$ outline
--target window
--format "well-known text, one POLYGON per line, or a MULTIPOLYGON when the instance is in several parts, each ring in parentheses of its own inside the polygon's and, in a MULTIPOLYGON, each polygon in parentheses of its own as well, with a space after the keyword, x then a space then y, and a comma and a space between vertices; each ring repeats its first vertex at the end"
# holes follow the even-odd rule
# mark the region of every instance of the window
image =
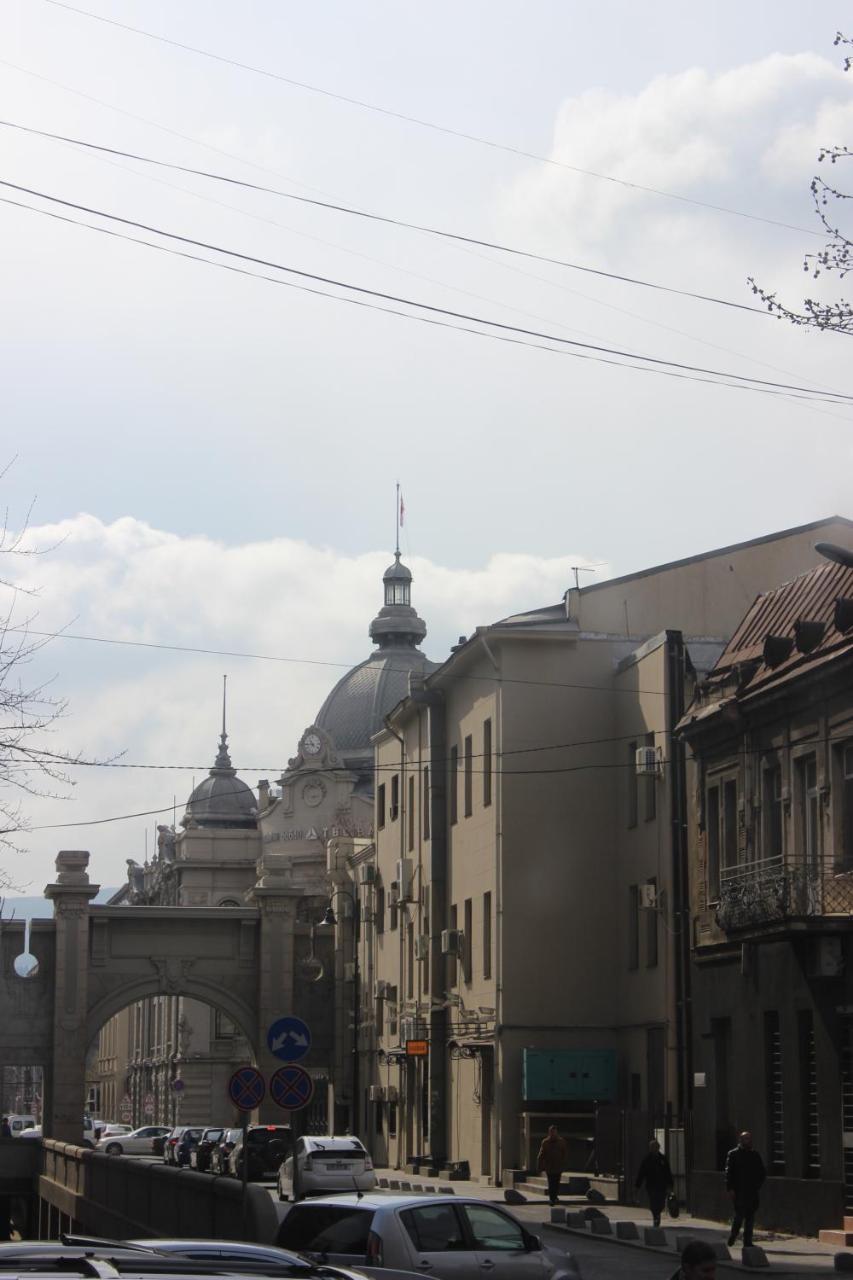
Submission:
POLYGON ((472 899, 466 899, 464 903, 464 935, 463 958, 463 975, 465 983, 470 984, 472 980, 472 945, 473 923, 473 908, 472 899))
MULTIPOLYGON (((656 799, 657 777, 653 772, 644 776, 643 783, 644 817, 645 821, 655 820, 656 815, 656 799)), ((645 735, 643 745, 653 749, 655 745, 655 736, 653 732, 645 735)))
POLYGON ((385 784, 383 783, 377 787, 377 806, 376 823, 377 829, 382 829, 385 825, 385 807, 386 803, 385 794, 385 784))
POLYGON ((428 995, 430 988, 430 945, 429 941, 430 937, 430 918, 428 912, 423 915, 423 935, 427 940, 427 953, 422 968, 422 988, 424 995, 428 995))
POLYGON ((797 759, 796 763, 798 822, 799 828, 800 848, 807 868, 815 870, 820 856, 820 820, 816 757, 812 755, 797 759))
POLYGON ((375 925, 377 934, 383 934, 385 930, 385 888, 379 885, 376 890, 376 908, 375 925))
POLYGON ((389 903, 389 930, 393 932, 397 930, 398 926, 399 908, 397 901, 391 900, 389 903))
POLYGON ((455 746, 450 749, 449 771, 450 769, 449 784, 450 791, 449 798, 450 821, 454 825, 458 819, 458 792, 457 788, 458 778, 458 748, 455 746))
POLYGON ((492 895, 490 891, 483 895, 483 978, 487 980, 492 977, 492 895))
POLYGON ((765 767, 762 778, 762 818, 761 822, 762 854, 763 859, 781 858, 783 853, 782 836, 783 827, 781 766, 776 760, 765 767))
POLYGON ((428 765, 423 768, 423 836, 424 840, 430 840, 430 806, 431 802, 430 787, 430 769, 428 765))
POLYGON ((485 808, 492 804, 492 722, 490 718, 484 721, 483 732, 483 804, 485 808))
POLYGON ((397 1122, 398 1106, 397 1102, 388 1102, 388 1132, 389 1138, 397 1137, 397 1122))
POLYGON ((628 743, 627 752, 627 826, 631 828, 636 826, 638 813, 638 782, 636 770, 636 760, 637 742, 633 741, 628 743))
POLYGON ((414 988, 414 976, 415 972, 414 951, 414 924, 410 922, 407 927, 406 932, 407 958, 407 998, 412 999, 415 993, 414 988))
POLYGON ((462 1230, 455 1205, 445 1204, 426 1205, 405 1211, 400 1215, 406 1230, 416 1250, 420 1253, 444 1252, 450 1250, 458 1251, 466 1247, 462 1230))
POLYGON ((408 779, 407 796, 407 801, 408 811, 407 815, 408 831, 408 848, 410 852, 414 849, 415 841, 415 779, 414 774, 410 774, 408 779))
POLYGON ((706 802, 707 872, 709 902, 719 901, 720 891, 720 795, 718 786, 708 788, 706 802))
POLYGON ((215 1039, 229 1039, 237 1036, 237 1029, 236 1024, 219 1010, 215 1010, 214 1033, 215 1039))
POLYGON ((462 1205, 462 1211, 467 1218, 476 1249, 494 1251, 503 1251, 524 1252, 526 1245, 524 1231, 521 1224, 494 1207, 483 1205, 470 1204, 462 1205))
POLYGON ((733 779, 727 779, 723 785, 723 821, 722 844, 724 867, 728 869, 736 867, 738 860, 738 811, 737 782, 733 779))
POLYGON ((840 863, 845 869, 853 866, 853 743, 845 743, 841 749, 841 813, 840 832, 841 836, 840 863))
MULTIPOLYGON (((305 1202, 294 1205, 281 1224, 276 1241, 279 1246, 294 1251, 308 1250, 323 1253, 328 1252, 366 1255, 370 1227, 374 1214, 374 1210, 305 1202)), ((381 1126, 382 1104, 376 1104, 377 1125, 381 1126)), ((376 1131, 381 1134, 381 1127, 376 1131)))
POLYGON ((395 773, 392 777, 391 782, 391 794, 390 815, 391 821, 395 821, 399 817, 400 795, 400 779, 399 774, 395 773))
MULTIPOLYGON (((458 969, 457 958, 455 954, 452 954, 447 957, 447 977, 448 985, 451 989, 456 986, 458 982, 458 969)), ((458 929, 458 910, 455 904, 451 906, 449 914, 449 928, 454 931, 458 929)))
POLYGON ((630 1080, 630 1086, 631 1108, 639 1111, 642 1107, 642 1079, 640 1073, 631 1073, 630 1080))
POLYGON ((782 1041, 779 1014, 775 1011, 769 1011, 764 1014, 766 1095, 767 1111, 768 1155, 769 1172, 775 1174, 785 1174, 785 1145, 784 1134, 782 1041))
POLYGON ((375 1131, 377 1135, 382 1136, 384 1132, 384 1105, 381 1101, 375 1102, 375 1131))
POLYGON ((395 985, 390 988, 387 1004, 387 1011, 389 1032, 388 1032, 390 1039, 396 1039, 398 1032, 398 987, 395 985))
POLYGON ((628 949, 627 961, 629 970, 636 970, 639 966, 639 894, 637 885, 630 885, 629 891, 627 941, 628 949))
POLYGON ((804 1010, 798 1014, 798 1034, 800 1053, 800 1096, 802 1100, 802 1132, 803 1174, 805 1178, 819 1179, 821 1175, 820 1136, 816 1051, 812 1010, 804 1010))
POLYGON ((473 809, 473 741, 471 735, 467 735, 464 740, 464 816, 471 816, 473 809))
MULTIPOLYGON (((658 910, 656 906, 646 910, 646 968, 656 968, 658 964, 658 910)), ((655 889, 655 897, 657 900, 657 878, 652 878, 646 882, 655 889)))

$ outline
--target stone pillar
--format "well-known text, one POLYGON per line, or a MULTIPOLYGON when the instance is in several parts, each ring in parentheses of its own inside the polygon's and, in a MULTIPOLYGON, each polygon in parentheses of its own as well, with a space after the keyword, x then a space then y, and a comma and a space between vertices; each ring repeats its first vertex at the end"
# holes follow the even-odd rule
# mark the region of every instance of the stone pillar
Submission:
POLYGON ((44 1111, 44 1135, 66 1142, 81 1144, 83 1137, 83 1117, 85 1101, 85 1060, 88 1047, 86 1038, 89 947, 89 905, 101 887, 90 884, 87 872, 89 851, 60 851, 56 860, 57 880, 45 888, 45 896, 54 901, 56 953, 55 966, 52 1078, 52 1104, 50 1113, 44 1111))
MULTIPOLYGON (((303 895, 301 889, 294 886, 291 861, 287 854, 264 851, 257 865, 258 881, 246 896, 249 903, 258 907, 260 920, 260 934, 258 964, 258 1024, 257 1033, 258 1055, 257 1066, 264 1076, 268 1087, 271 1074, 283 1064, 267 1050, 267 1030, 278 1018, 295 1013, 294 1002, 294 946, 297 903, 303 895)), ((258 1113, 258 1120, 268 1123, 284 1123, 290 1115, 272 1102, 268 1092, 258 1113)), ((310 1065, 310 1054, 305 1065, 310 1065)))

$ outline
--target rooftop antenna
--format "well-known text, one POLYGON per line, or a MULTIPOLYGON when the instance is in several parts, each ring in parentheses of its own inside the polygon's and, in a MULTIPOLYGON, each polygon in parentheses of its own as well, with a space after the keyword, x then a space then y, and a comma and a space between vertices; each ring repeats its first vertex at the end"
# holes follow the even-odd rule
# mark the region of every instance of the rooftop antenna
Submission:
POLYGON ((398 559, 400 555, 400 530, 404 517, 404 509, 399 480, 396 484, 396 513, 395 517, 396 521, 396 531, 395 554, 398 559))
POLYGON ((594 565, 580 565, 570 566, 571 569, 575 577, 575 588, 576 590, 580 589, 579 582, 579 572, 585 572, 592 573, 596 572, 598 567, 602 567, 602 564, 598 564, 594 565))

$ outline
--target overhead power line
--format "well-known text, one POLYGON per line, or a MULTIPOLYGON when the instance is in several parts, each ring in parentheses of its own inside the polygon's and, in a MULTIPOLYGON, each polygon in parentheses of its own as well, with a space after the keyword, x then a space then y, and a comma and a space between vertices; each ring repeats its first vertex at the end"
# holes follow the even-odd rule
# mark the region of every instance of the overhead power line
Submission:
POLYGON ((672 376, 705 375, 719 386, 719 379, 725 379, 724 385, 788 396, 844 407, 853 403, 853 395, 821 389, 817 395, 813 388, 705 367, 586 342, 446 308, 310 272, 189 237, 5 180, 0 179, 0 186, 70 209, 225 256, 285 273, 298 278, 349 291, 370 299, 412 308, 427 315, 484 326, 498 336, 519 335, 523 340, 534 339, 556 344, 570 353, 600 360, 606 355, 620 361, 636 361, 658 373, 668 373, 672 376))
POLYGON ((474 247, 483 248, 613 281, 746 312, 765 318, 774 318, 767 309, 739 302, 582 264, 471 235, 451 231, 341 204, 330 200, 320 200, 215 172, 196 168, 62 134, 36 128, 0 118, 0 126, 65 143, 78 147, 238 187, 365 220, 416 232, 474 247))
POLYGON ((492 139, 431 121, 303 81, 143 29, 67 3, 63 0, 46 0, 50 5, 192 54, 315 94, 413 125, 515 156, 615 185, 731 216, 750 220, 812 236, 820 236, 820 232, 746 211, 716 204, 693 197, 592 170, 492 139))

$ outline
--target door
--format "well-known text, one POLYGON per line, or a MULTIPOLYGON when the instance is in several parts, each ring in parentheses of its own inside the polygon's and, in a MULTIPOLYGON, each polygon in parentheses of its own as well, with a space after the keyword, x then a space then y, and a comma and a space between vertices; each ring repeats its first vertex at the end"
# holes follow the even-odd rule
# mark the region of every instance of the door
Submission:
POLYGON ((480 1086, 481 1128, 481 1176, 491 1175, 492 1155, 493 1097, 494 1059, 492 1050, 483 1048, 480 1058, 481 1081, 480 1086))
POLYGON ((470 1280, 476 1271, 478 1259, 470 1241, 466 1239, 462 1218, 456 1205, 444 1202, 436 1204, 426 1203, 422 1206, 402 1211, 399 1216, 404 1229, 404 1240, 411 1256, 407 1259, 392 1256, 390 1240, 385 1241, 384 1265, 398 1267, 448 1280, 470 1280))
POLYGON ((841 1055, 842 1121, 843 1171, 844 1183, 844 1204, 846 1213, 853 1213, 853 1021, 848 1019, 843 1022, 841 1031, 842 1039, 841 1055))
POLYGON ((480 1274, 487 1280, 540 1280, 545 1276, 545 1259, 542 1249, 529 1248, 527 1237, 520 1223, 506 1213, 491 1205, 467 1203, 460 1206, 468 1227, 468 1232, 475 1247, 480 1274))

